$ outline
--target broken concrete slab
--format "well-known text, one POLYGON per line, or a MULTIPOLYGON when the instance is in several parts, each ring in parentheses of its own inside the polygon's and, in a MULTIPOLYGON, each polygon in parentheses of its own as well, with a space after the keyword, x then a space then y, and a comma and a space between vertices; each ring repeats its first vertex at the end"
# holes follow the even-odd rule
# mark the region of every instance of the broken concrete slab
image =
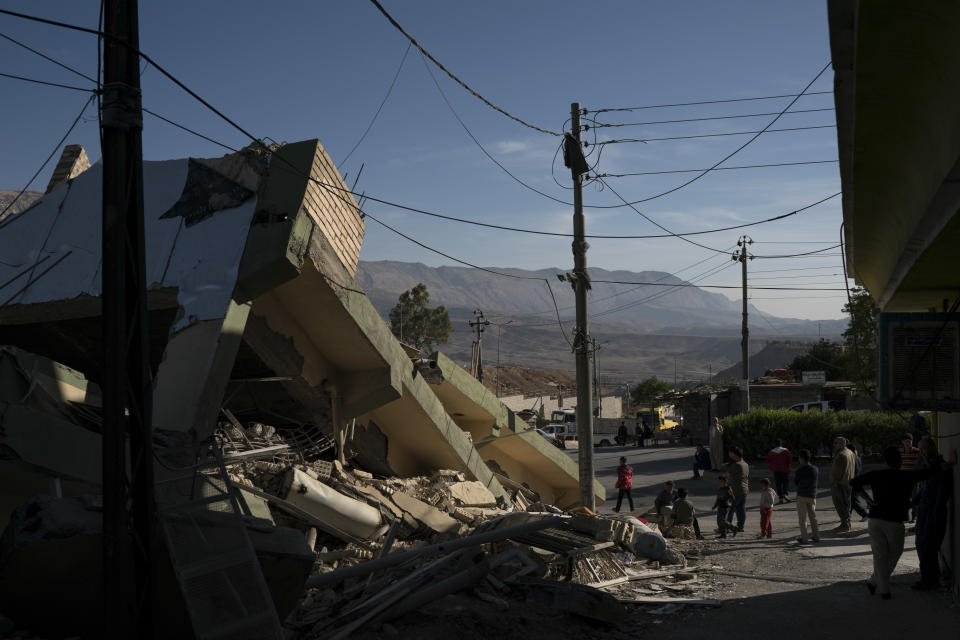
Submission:
MULTIPOLYGON (((576 463, 531 428, 504 405, 482 384, 444 354, 437 352, 428 357, 443 374, 443 382, 431 386, 453 421, 471 437, 482 458, 492 463, 511 480, 532 489, 546 502, 563 507, 573 506, 579 502, 579 473, 576 463)), ((594 482, 596 504, 602 503, 605 498, 605 488, 598 482, 594 482)))
POLYGON ((416 521, 420 526, 429 530, 434 533, 457 533, 460 529, 460 523, 441 511, 399 490, 391 496, 391 500, 402 510, 416 521))
POLYGON ((447 485, 446 490, 457 503, 460 507, 497 507, 496 497, 483 484, 477 481, 464 481, 447 485))

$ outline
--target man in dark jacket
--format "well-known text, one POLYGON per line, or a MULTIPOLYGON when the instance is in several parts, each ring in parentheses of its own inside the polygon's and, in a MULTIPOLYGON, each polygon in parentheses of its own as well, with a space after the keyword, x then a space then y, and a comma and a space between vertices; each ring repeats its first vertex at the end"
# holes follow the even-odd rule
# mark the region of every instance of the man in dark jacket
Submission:
MULTIPOLYGON (((916 500, 918 505, 916 524, 916 547, 920 562, 920 581, 911 586, 915 589, 923 591, 938 588, 940 579, 939 551, 946 533, 948 518, 948 503, 952 496, 953 483, 951 470, 947 469, 928 478, 920 485, 920 490, 916 500)), ((935 442, 927 436, 920 441, 919 447, 926 465, 944 467, 945 462, 939 453, 935 442)))
POLYGON ((907 471, 901 470, 901 453, 896 447, 889 447, 883 451, 888 468, 869 472, 851 480, 851 488, 864 498, 870 507, 868 528, 873 556, 874 572, 867 584, 870 594, 879 592, 882 598, 890 599, 890 578, 902 553, 904 544, 904 523, 907 519, 911 495, 916 484, 944 471, 956 463, 957 453, 955 449, 951 463, 935 461, 925 469, 907 471), (873 493, 872 497, 863 490, 869 485, 873 493))

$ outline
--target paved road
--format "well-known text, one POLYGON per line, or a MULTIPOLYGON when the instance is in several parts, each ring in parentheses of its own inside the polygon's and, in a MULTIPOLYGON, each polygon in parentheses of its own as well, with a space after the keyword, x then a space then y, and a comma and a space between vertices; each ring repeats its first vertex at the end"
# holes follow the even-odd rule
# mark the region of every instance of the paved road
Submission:
MULTIPOLYGON (((634 514, 640 514, 652 507, 656 496, 667 480, 673 480, 678 487, 686 487, 697 511, 704 533, 709 536, 714 529, 715 514, 711 509, 715 496, 717 474, 709 472, 700 479, 692 480, 692 467, 694 447, 666 447, 652 448, 620 447, 597 447, 594 451, 596 477, 606 489, 608 498, 598 511, 602 513, 612 513, 616 502, 617 491, 615 487, 620 456, 625 456, 634 470, 634 514)), ((871 553, 865 524, 854 514, 853 531, 848 534, 835 534, 829 531, 839 523, 826 483, 827 469, 821 468, 817 510, 823 544, 798 548, 800 555, 812 558, 831 558, 850 560, 849 570, 870 573, 871 553)), ((772 477, 767 466, 760 462, 752 462, 751 467, 750 494, 747 501, 746 539, 753 539, 759 531, 759 482, 761 477, 772 477)), ((791 502, 783 505, 775 505, 773 517, 774 541, 792 545, 799 533, 795 504, 791 502)), ((914 544, 914 536, 908 532, 904 552, 897 569, 898 574, 918 570, 919 566, 914 544)), ((576 462, 578 451, 571 449, 566 451, 576 462)))

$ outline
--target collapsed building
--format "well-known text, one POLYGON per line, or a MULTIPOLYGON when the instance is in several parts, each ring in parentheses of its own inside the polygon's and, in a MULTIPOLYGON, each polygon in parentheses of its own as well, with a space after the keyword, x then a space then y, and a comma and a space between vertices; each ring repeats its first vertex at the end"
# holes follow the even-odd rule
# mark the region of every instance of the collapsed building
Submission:
MULTIPOLYGON (((399 343, 354 280, 364 233, 364 218, 320 142, 310 140, 265 150, 252 147, 221 158, 144 162, 147 295, 157 501, 170 565, 160 579, 179 614, 164 617, 170 629, 206 637, 274 637, 296 606, 302 623, 304 584, 310 574, 412 547, 464 536, 484 524, 531 539, 525 526, 540 530, 540 544, 570 560, 570 550, 598 552, 596 540, 570 530, 562 510, 579 506, 577 464, 521 420, 461 367, 439 352, 424 358, 399 343), (243 581, 245 595, 228 604, 195 586, 199 580, 243 581)), ((0 547, 0 595, 29 623, 55 627, 69 620, 74 632, 96 634, 96 621, 82 622, 97 607, 101 466, 99 378, 103 375, 100 330, 100 164, 89 167, 82 149, 70 147, 43 197, 6 222, 0 238, 0 346, 0 519, 6 528, 0 547), (92 585, 63 606, 65 616, 49 617, 50 576, 70 573, 62 579, 92 585), (68 556, 84 560, 67 573, 59 561, 68 556)), ((597 502, 603 502, 605 488, 595 483, 597 502)), ((590 580, 603 578, 592 564, 590 580)))

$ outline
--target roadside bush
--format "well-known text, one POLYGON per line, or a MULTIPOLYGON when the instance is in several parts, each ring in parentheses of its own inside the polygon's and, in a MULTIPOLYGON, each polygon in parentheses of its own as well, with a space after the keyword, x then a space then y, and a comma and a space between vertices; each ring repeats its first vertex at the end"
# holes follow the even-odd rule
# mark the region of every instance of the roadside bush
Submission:
POLYGON ((909 416, 895 413, 860 413, 845 411, 836 412, 837 422, 837 435, 841 435, 861 445, 867 454, 880 454, 887 446, 899 446, 903 436, 908 430, 909 416))
POLYGON ((898 444, 908 425, 902 416, 893 413, 868 413, 821 411, 796 412, 784 409, 775 409, 754 408, 749 413, 730 416, 721 420, 724 427, 724 445, 726 449, 738 445, 749 459, 763 458, 779 438, 795 454, 800 449, 807 448, 815 455, 829 453, 835 436, 843 436, 861 446, 865 453, 874 453, 882 451, 884 447, 898 444))

